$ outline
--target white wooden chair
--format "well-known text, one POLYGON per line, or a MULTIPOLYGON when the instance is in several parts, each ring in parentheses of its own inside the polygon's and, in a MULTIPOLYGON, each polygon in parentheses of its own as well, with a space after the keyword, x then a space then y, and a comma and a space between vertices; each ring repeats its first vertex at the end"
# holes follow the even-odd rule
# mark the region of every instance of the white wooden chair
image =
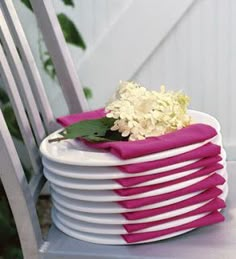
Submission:
MULTIPOLYGON (((2 46, 0 43, 0 73, 15 111, 25 144, 29 154, 35 174, 29 183, 27 183, 19 158, 3 117, 0 110, 0 176, 8 198, 15 220, 22 247, 24 258, 29 259, 43 258, 54 259, 70 258, 89 259, 110 259, 121 258, 125 259, 178 258, 198 258, 200 252, 202 258, 234 258, 236 251, 236 215, 235 211, 236 205, 235 201, 236 197, 235 178, 231 171, 236 168, 235 162, 228 163, 230 194, 228 201, 228 207, 225 211, 226 222, 222 224, 197 230, 184 236, 156 243, 136 246, 109 246, 97 245, 77 240, 64 234, 52 225, 45 241, 42 237, 35 206, 39 194, 45 182, 42 172, 42 166, 38 147, 43 138, 57 127, 38 72, 33 57, 11 0, 6 0, 0 2, 0 35, 2 46), (15 47, 19 48, 22 59, 22 63, 15 47)), ((45 0, 32 0, 33 7, 44 36, 47 46, 52 58, 69 107, 70 112, 79 112, 88 108, 74 67, 53 9, 51 1, 45 0)))

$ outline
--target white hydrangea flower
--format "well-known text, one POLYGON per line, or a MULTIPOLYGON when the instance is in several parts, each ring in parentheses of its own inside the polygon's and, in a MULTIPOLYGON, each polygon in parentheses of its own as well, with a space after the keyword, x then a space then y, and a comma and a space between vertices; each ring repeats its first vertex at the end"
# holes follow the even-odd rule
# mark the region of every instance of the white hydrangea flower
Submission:
POLYGON ((149 137, 158 136, 184 127, 190 124, 191 120, 190 116, 186 114, 189 101, 189 97, 180 92, 166 91, 165 86, 161 86, 160 92, 154 91, 148 91, 145 87, 133 82, 120 82, 120 86, 114 98, 110 101, 106 107, 107 117, 116 119, 111 130, 115 131, 118 130, 123 137, 129 137, 129 140, 140 140, 149 137))

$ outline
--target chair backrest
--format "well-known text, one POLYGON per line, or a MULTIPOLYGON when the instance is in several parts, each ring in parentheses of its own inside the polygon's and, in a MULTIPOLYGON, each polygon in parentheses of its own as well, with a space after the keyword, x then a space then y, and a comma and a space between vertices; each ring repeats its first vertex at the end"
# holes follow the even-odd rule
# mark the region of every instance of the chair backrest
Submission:
POLYGON ((19 158, 14 145, 13 141, 9 132, 3 116, 0 109, 0 161, 1 167, 0 174, 0 178, 4 187, 11 209, 13 213, 17 228, 20 239, 22 250, 25 258, 38 258, 38 250, 43 242, 42 238, 36 210, 35 203, 32 192, 28 184, 19 158))
MULTIPOLYGON (((0 113, 0 159, 1 167, 0 176, 11 206, 20 238, 23 251, 25 258, 35 258, 34 255, 42 242, 35 206, 38 196, 45 182, 45 179, 42 173, 42 166, 41 159, 38 147, 44 137, 58 127, 56 123, 39 73, 27 40, 13 4, 12 0, 0 1, 0 74, 15 113, 20 130, 33 168, 34 174, 29 183, 27 183, 20 161, 18 157, 12 140, 5 123, 2 113, 0 113)), ((89 109, 74 66, 54 10, 52 5, 52 1, 44 0, 31 0, 32 6, 54 64, 58 78, 61 85, 70 112, 78 112, 89 109)))

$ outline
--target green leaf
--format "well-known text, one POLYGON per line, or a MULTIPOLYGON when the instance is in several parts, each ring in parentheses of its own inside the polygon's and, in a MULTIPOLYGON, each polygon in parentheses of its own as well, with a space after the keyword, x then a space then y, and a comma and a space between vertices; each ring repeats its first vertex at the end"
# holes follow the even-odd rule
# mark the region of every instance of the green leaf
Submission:
POLYGON ((114 123, 114 119, 104 117, 106 118, 102 118, 94 120, 85 120, 71 125, 63 130, 61 133, 62 136, 68 139, 73 139, 79 137, 80 137, 91 140, 97 140, 105 137, 106 133, 111 127, 114 123))
POLYGON ((9 239, 16 235, 16 231, 10 210, 6 197, 5 198, 5 195, 1 197, 0 202, 0 241, 2 245, 8 243, 9 239))
POLYGON ((64 13, 61 13, 57 15, 59 22, 65 38, 66 42, 73 44, 83 49, 84 51, 86 48, 86 46, 84 41, 78 30, 75 25, 64 13))
POLYGON ((32 11, 33 11, 32 4, 31 6, 30 0, 21 0, 22 3, 25 4, 26 7, 32 11))
POLYGON ((4 192, 4 197, 3 195, 0 199, 0 217, 6 219, 8 219, 10 216, 11 215, 10 212, 9 206, 7 200, 5 196, 5 194, 4 192))
POLYGON ((118 131, 113 131, 109 130, 109 132, 108 130, 105 137, 110 141, 128 141, 129 137, 122 137, 121 133, 118 131))
POLYGON ((108 130, 105 135, 104 137, 90 136, 83 137, 87 140, 93 142, 101 142, 118 141, 127 141, 128 139, 128 137, 122 137, 120 133, 117 131, 112 131, 108 130))
POLYGON ((9 101, 8 95, 7 94, 3 88, 0 88, 0 100, 3 105, 8 103, 9 101))
POLYGON ((18 47, 16 47, 18 54, 20 59, 22 60, 22 57, 20 51, 18 47))
POLYGON ((107 142, 111 140, 104 137, 91 136, 93 135, 84 137, 82 137, 88 141, 93 142, 107 142))
POLYGON ((12 107, 9 103, 8 105, 5 105, 2 109, 3 114, 7 125, 11 135, 18 139, 22 141, 23 140, 17 121, 12 107))
POLYGON ((72 0, 61 0, 63 1, 65 5, 69 5, 73 7, 75 6, 74 3, 74 1, 72 0))
POLYGON ((23 255, 20 247, 16 247, 10 246, 6 251, 4 254, 4 259, 23 259, 23 255))
POLYGON ((43 65, 44 69, 49 76, 54 80, 56 75, 56 71, 54 65, 50 56, 48 52, 45 52, 46 59, 44 60, 43 65))
POLYGON ((28 168, 21 162, 25 175, 28 182, 30 181, 32 175, 32 171, 31 173, 32 169, 30 168, 28 168))
POLYGON ((100 119, 88 120, 80 121, 80 122, 70 125, 60 132, 61 137, 53 138, 54 139, 49 139, 49 143, 60 141, 67 139, 72 139, 81 138, 89 141, 96 142, 118 141, 127 141, 129 137, 122 137, 122 135, 117 131, 111 131, 110 128, 114 125, 115 119, 113 118, 109 118, 105 117, 100 119))
POLYGON ((85 97, 87 98, 85 99, 91 99, 92 97, 92 92, 90 88, 86 87, 83 88, 83 89, 85 97))

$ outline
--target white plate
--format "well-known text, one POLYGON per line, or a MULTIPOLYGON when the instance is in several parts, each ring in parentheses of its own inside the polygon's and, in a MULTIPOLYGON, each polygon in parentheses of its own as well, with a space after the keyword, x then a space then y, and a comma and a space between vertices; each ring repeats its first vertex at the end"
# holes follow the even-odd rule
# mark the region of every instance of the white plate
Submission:
POLYGON ((84 221, 90 223, 104 224, 111 225, 116 225, 130 224, 143 223, 156 221, 174 217, 189 212, 207 204, 210 200, 189 206, 183 208, 160 214, 135 220, 129 220, 125 218, 122 214, 101 214, 89 213, 73 211, 65 208, 60 205, 54 201, 53 204, 57 211, 64 215, 77 220, 84 221))
POLYGON ((44 167, 55 174, 62 176, 81 179, 89 179, 98 180, 111 179, 128 178, 147 175, 156 174, 182 167, 198 161, 199 160, 192 160, 184 162, 178 163, 168 166, 162 167, 157 169, 149 170, 144 172, 136 173, 127 173, 121 172, 118 168, 114 167, 98 167, 86 166, 80 167, 82 166, 65 165, 58 163, 53 162, 44 158, 42 159, 44 167))
POLYGON ((218 132, 220 132, 221 129, 220 124, 217 119, 210 115, 206 113, 194 110, 189 110, 188 114, 193 118, 194 122, 206 124, 212 126, 218 132))
MULTIPOLYGON (((212 140, 209 140, 191 145, 169 150, 136 158, 129 159, 123 160, 116 157, 110 153, 101 150, 93 149, 85 145, 77 140, 69 140, 58 142, 52 143, 48 143, 48 140, 54 138, 59 137, 60 129, 47 137, 43 141, 40 146, 40 150, 43 157, 45 157, 49 160, 65 164, 85 166, 113 166, 129 164, 138 163, 156 160, 165 158, 177 155, 192 150, 205 144, 212 140)), ((207 114, 194 111, 188 111, 196 122, 202 122, 207 124, 211 124, 214 128, 218 129, 218 122, 214 118, 207 114)), ((217 141, 221 143, 221 137, 217 141)))
MULTIPOLYGON (((115 202, 94 202, 84 201, 66 197, 52 190, 51 195, 52 193, 52 198, 54 202, 54 200, 63 207, 66 208, 73 210, 78 211, 89 213, 121 213, 133 211, 138 211, 157 208, 170 205, 187 199, 195 196, 201 193, 203 191, 200 191, 181 196, 175 197, 175 198, 152 204, 136 208, 128 209, 123 207, 117 203, 115 202)), ((228 188, 227 181, 222 187, 223 193, 224 191, 223 197, 226 197, 228 192, 228 188)))
MULTIPOLYGON (((62 214, 55 209, 53 209, 52 212, 52 217, 53 221, 58 221, 62 224, 76 231, 99 234, 113 235, 117 235, 128 234, 127 230, 122 226, 124 225, 112 225, 112 224, 108 226, 106 224, 102 224, 90 223, 78 220, 72 218, 62 214)), ((195 215, 193 216, 171 221, 170 222, 161 224, 143 229, 131 233, 142 233, 146 232, 157 231, 165 229, 182 225, 191 222, 204 216, 210 213, 208 212, 209 213, 204 213, 195 215)))
POLYGON ((66 197, 52 190, 52 193, 51 191, 53 201, 55 200, 57 203, 63 207, 67 208, 71 210, 79 211, 89 213, 121 213, 133 211, 137 211, 157 208, 170 205, 187 199, 195 196, 201 193, 201 191, 196 192, 185 195, 180 196, 160 202, 136 208, 130 209, 125 208, 115 202, 100 202, 86 201, 78 200, 66 197))
POLYGON ((74 238, 76 238, 85 241, 98 244, 115 245, 128 245, 146 243, 162 240, 177 236, 190 231, 194 228, 176 232, 171 234, 161 236, 161 237, 151 239, 139 242, 131 243, 126 243, 126 241, 119 235, 105 235, 76 231, 68 227, 63 224, 55 217, 54 218, 54 223, 57 227, 59 229, 66 234, 74 238))
POLYGON ((218 135, 215 137, 202 142, 186 146, 168 150, 148 155, 130 159, 126 159, 124 160, 117 157, 110 153, 97 149, 92 149, 86 146, 78 140, 67 140, 59 142, 52 143, 48 143, 49 139, 61 137, 58 133, 62 130, 58 130, 50 135, 45 139, 43 141, 40 146, 40 151, 43 157, 45 157, 49 160, 56 162, 70 165, 89 166, 115 166, 146 162, 151 161, 168 158, 174 156, 193 150, 202 146, 210 142, 215 143, 219 143, 218 135))
MULTIPOLYGON (((57 175, 72 178, 78 179, 97 180, 115 179, 124 178, 129 178, 148 175, 161 173, 167 171, 183 167, 195 162, 199 160, 191 160, 159 168, 138 173, 129 173, 121 172, 118 168, 114 167, 102 167, 86 166, 82 166, 64 165, 59 163, 53 162, 43 157, 42 161, 45 169, 57 175)), ((222 149, 221 153, 222 161, 226 161, 226 155, 224 150, 222 149)), ((172 178, 178 175, 177 174, 173 174, 172 178)))
MULTIPOLYGON (((120 225, 127 224, 144 223, 149 222, 166 219, 167 218, 171 218, 191 211, 196 209, 208 203, 211 199, 210 200, 202 202, 182 208, 175 210, 140 219, 134 220, 129 220, 125 218, 122 214, 107 213, 103 214, 99 213, 88 213, 79 211, 72 210, 64 207, 58 203, 54 200, 53 199, 53 204, 57 211, 60 215, 64 215, 75 220, 83 221, 84 222, 100 224, 109 225, 120 225)), ((226 184, 225 183, 223 193, 218 197, 225 201, 228 194, 228 185, 226 184)))
MULTIPOLYGON (((56 185, 57 184, 51 184, 51 188, 58 193, 60 193, 65 196, 86 201, 95 201, 99 202, 112 201, 116 201, 129 200, 143 198, 152 196, 159 195, 175 191, 187 187, 207 178, 209 175, 205 176, 204 176, 193 179, 169 186, 141 193, 133 195, 125 196, 121 196, 111 190, 87 190, 71 189, 56 185)), ((218 171, 221 172, 221 170, 218 171)))
MULTIPOLYGON (((45 168, 44 170, 44 174, 48 181, 52 183, 62 187, 75 189, 86 190, 109 190, 120 189, 124 187, 117 182, 113 180, 105 179, 107 180, 93 180, 75 179, 73 178, 56 175, 52 172, 48 170, 45 168)), ((169 176, 163 177, 148 181, 142 183, 137 185, 133 185, 132 187, 140 187, 145 186, 162 183, 180 178, 186 176, 195 172, 201 169, 202 168, 198 168, 196 169, 190 170, 180 173, 174 174, 169 176)))
MULTIPOLYGON (((56 185, 67 188, 86 190, 111 190, 125 188, 120 184, 117 182, 111 179, 96 180, 90 179, 80 179, 67 176, 63 176, 59 175, 53 171, 50 170, 45 167, 44 170, 44 174, 48 181, 56 185)), ((180 178, 186 176, 195 172, 201 169, 202 168, 197 168, 195 169, 194 169, 178 173, 172 174, 168 176, 162 177, 147 181, 141 183, 136 185, 130 186, 131 187, 140 187, 145 186, 162 183, 180 178)), ((222 160, 218 163, 225 164, 225 154, 224 149, 222 155, 222 160)))

